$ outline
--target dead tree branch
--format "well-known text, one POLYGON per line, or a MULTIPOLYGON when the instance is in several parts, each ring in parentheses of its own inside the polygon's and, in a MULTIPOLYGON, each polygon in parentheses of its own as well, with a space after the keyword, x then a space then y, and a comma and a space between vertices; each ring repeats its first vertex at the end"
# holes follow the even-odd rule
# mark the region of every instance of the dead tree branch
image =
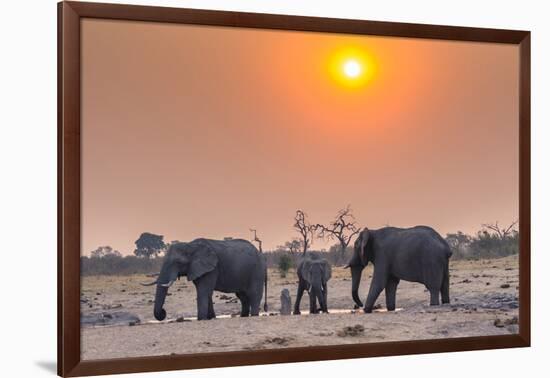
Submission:
POLYGON ((253 232, 254 236, 252 240, 253 241, 257 242, 259 246, 259 250, 262 254, 262 240, 258 238, 257 234, 257 230, 255 229, 250 229, 251 232, 253 232))
POLYGON ((360 229, 357 225, 355 218, 352 213, 350 204, 343 209, 339 210, 335 218, 327 225, 317 224, 312 227, 315 232, 317 232, 318 237, 323 239, 336 240, 340 243, 341 251, 341 258, 344 257, 347 248, 353 237, 359 233, 360 229))
POLYGON ((492 223, 482 224, 482 228, 483 227, 496 233, 500 239, 504 239, 508 237, 515 229, 513 228, 517 225, 518 221, 519 220, 517 220, 513 222, 507 227, 501 227, 498 222, 492 223))
POLYGON ((311 245, 312 244, 313 230, 313 226, 309 222, 307 218, 307 214, 301 210, 297 210, 295 217, 295 222, 293 226, 296 231, 300 234, 301 238, 302 249, 302 253, 305 254, 311 245))

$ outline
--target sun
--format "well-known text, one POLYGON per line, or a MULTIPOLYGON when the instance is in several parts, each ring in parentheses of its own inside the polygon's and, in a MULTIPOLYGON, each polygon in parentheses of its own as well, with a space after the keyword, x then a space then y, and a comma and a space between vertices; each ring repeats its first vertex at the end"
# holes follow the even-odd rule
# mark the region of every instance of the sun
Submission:
POLYGON ((374 55, 365 49, 357 47, 348 47, 335 50, 328 59, 328 68, 332 79, 341 86, 353 89, 357 89, 363 87, 373 79, 375 78, 377 69, 375 61, 374 55))
POLYGON ((356 78, 361 74, 362 70, 362 68, 360 64, 357 60, 353 59, 348 59, 343 65, 343 71, 346 76, 350 78, 356 78))

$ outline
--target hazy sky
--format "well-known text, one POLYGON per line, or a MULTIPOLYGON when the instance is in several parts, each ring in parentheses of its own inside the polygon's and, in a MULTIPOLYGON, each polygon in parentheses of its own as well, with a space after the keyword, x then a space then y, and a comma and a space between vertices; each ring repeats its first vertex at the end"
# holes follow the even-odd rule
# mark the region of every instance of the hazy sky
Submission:
MULTIPOLYGON (((82 251, 85 255, 100 245, 108 245, 130 254, 141 231, 163 234, 166 241, 198 238, 251 237, 250 228, 257 228, 267 250, 297 235, 291 229, 296 208, 305 210, 313 222, 328 222, 340 208, 350 204, 361 227, 431 225, 442 234, 458 230, 473 232, 481 223, 493 221, 510 222, 518 217, 518 48, 510 45, 228 28, 84 19, 82 26, 82 251), (352 88, 336 78, 330 67, 336 56, 350 48, 369 62, 362 69, 370 75, 368 83, 352 88)), ((314 248, 327 246, 315 240, 314 248)))

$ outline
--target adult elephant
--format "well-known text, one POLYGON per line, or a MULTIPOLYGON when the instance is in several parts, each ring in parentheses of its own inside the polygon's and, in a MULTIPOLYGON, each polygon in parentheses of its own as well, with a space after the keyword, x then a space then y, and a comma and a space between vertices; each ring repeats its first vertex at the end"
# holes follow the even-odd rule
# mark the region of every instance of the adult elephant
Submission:
POLYGON ((247 240, 235 239, 219 241, 200 238, 187 243, 176 243, 171 245, 164 259, 160 273, 156 281, 147 285, 157 285, 156 290, 154 308, 154 315, 157 320, 165 320, 166 312, 163 308, 168 289, 180 276, 186 276, 188 281, 192 281, 196 288, 197 298, 197 314, 198 320, 202 320, 215 318, 212 296, 214 290, 226 293, 236 293, 242 305, 241 316, 258 316, 264 289, 266 300, 263 308, 267 311, 267 274, 264 256, 247 240))
POLYGON ((355 240, 353 256, 347 266, 351 269, 352 279, 352 298, 359 307, 363 306, 358 294, 362 271, 370 261, 374 266, 371 284, 364 308, 364 312, 370 313, 381 291, 385 289, 387 311, 395 310, 397 286, 401 280, 423 283, 430 292, 430 305, 439 305, 439 293, 443 303, 449 303, 449 259, 452 253, 448 244, 436 231, 423 225, 410 228, 403 228, 387 227, 372 231, 365 227, 355 240))
POLYGON ((331 267, 327 260, 316 254, 309 252, 302 257, 297 268, 297 273, 299 280, 296 300, 293 314, 300 315, 300 304, 303 293, 306 289, 308 291, 310 303, 310 313, 314 314, 318 313, 317 300, 322 311, 328 314, 327 304, 328 288, 327 283, 331 276, 331 267))

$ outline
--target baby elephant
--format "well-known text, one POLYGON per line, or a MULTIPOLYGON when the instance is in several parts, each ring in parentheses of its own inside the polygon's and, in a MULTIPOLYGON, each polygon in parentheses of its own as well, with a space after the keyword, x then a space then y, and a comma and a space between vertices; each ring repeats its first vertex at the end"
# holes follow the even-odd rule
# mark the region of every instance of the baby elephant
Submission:
POLYGON ((331 276, 331 267, 327 260, 317 254, 311 253, 306 253, 298 264, 297 273, 299 280, 297 295, 293 314, 300 315, 300 303, 304 290, 308 290, 310 302, 310 313, 314 314, 318 313, 317 302, 318 300, 321 311, 328 313, 327 304, 327 283, 331 276))

